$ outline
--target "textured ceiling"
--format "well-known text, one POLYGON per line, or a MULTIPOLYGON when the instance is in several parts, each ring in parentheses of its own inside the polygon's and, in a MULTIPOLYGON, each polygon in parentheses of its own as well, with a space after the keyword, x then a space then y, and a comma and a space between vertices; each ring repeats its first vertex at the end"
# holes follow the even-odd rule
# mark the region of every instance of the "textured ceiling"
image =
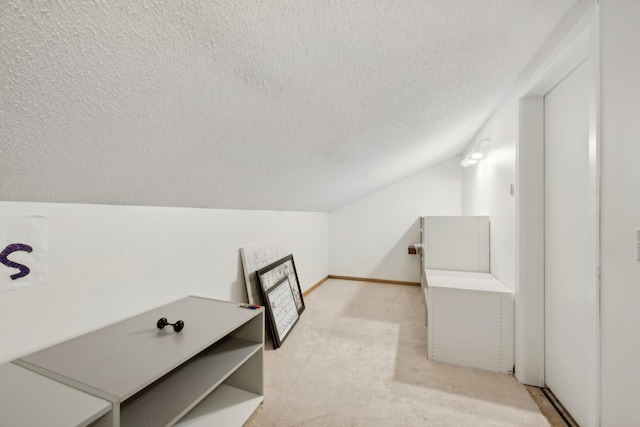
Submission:
POLYGON ((436 0, 398 1, 276 0, 214 1, 182 0, 42 1, 0 0, 0 200, 256 209, 328 211, 461 152, 509 88, 579 0, 436 0))

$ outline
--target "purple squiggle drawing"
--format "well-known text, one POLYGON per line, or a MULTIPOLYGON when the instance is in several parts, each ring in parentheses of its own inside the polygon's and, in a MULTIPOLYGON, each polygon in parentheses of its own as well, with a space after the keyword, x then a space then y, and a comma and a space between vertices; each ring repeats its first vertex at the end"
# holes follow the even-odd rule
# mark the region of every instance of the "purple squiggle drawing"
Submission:
POLYGON ((19 269, 21 271, 12 275, 9 277, 13 280, 27 276, 30 273, 30 269, 26 266, 12 261, 7 258, 11 253, 18 251, 24 251, 30 254, 34 249, 28 245, 19 243, 14 243, 7 246, 0 254, 0 262, 8 267, 13 268, 19 269))

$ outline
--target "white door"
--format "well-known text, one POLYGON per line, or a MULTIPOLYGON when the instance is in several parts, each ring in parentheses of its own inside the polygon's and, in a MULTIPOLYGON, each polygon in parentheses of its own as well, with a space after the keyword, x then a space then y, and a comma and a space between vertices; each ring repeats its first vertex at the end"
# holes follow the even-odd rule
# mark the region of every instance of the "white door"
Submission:
POLYGON ((586 62, 575 70, 544 97, 545 143, 545 383, 578 423, 582 426, 588 426, 589 396, 589 379, 592 374, 589 368, 591 357, 590 337, 595 332, 588 329, 595 309, 591 292, 595 278, 593 243, 595 231, 591 218, 589 175, 589 110, 590 68, 586 62))

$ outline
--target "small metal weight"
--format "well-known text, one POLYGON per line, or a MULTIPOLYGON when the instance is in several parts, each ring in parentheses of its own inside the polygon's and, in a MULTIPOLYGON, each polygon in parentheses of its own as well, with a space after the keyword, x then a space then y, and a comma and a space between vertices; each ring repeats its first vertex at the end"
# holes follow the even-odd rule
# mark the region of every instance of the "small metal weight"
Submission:
POLYGON ((157 322, 157 327, 162 330, 165 326, 169 325, 173 326, 174 331, 176 332, 180 332, 184 327, 184 322, 181 320, 179 320, 174 323, 169 323, 167 319, 163 317, 164 318, 160 318, 157 322))

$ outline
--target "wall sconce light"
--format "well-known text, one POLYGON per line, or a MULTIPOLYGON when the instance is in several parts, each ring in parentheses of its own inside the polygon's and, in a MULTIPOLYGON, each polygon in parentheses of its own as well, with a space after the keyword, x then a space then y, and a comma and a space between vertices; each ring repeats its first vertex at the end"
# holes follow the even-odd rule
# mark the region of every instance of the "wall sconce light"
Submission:
POLYGON ((483 158, 484 154, 483 151, 483 147, 489 142, 489 138, 478 141, 477 143, 473 144, 471 148, 467 151, 461 163, 461 167, 467 167, 471 165, 477 164, 479 160, 483 158))

